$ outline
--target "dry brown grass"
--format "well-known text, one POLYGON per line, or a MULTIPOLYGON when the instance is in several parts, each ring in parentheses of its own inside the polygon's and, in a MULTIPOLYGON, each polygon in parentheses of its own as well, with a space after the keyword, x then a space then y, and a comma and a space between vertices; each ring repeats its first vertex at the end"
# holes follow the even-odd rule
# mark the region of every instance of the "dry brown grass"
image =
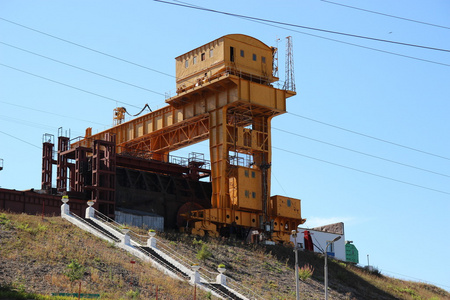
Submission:
MULTIPOLYGON (((0 284, 36 293, 47 294, 54 292, 78 292, 78 286, 70 282, 64 272, 68 264, 74 259, 87 268, 82 281, 82 293, 102 293, 102 299, 132 299, 135 291, 139 292, 137 299, 154 299, 157 286, 159 291, 159 299, 193 299, 193 287, 183 282, 172 279, 153 268, 150 264, 140 261, 114 246, 83 231, 58 217, 46 218, 43 222, 40 216, 0 213, 0 284), (136 260, 135 265, 130 264, 130 260, 136 260)), ((204 261, 197 261, 203 268, 215 271, 218 264, 225 263, 227 270, 226 275, 254 291, 265 299, 295 299, 295 286, 292 248, 277 246, 248 245, 238 241, 219 238, 207 238, 201 239, 185 234, 167 232, 159 234, 158 238, 175 248, 194 262, 202 245, 206 245, 213 255, 204 261)), ((434 286, 395 279, 370 273, 361 268, 339 262, 329 261, 330 282, 330 299, 348 300, 385 299, 440 300, 450 299, 450 294, 434 286)), ((310 253, 300 252, 299 257, 302 264, 309 263, 315 270, 311 278, 300 282, 301 299, 323 299, 323 257, 310 253)), ((197 289, 197 299, 208 299, 208 295, 197 289)), ((142 234, 147 232, 134 227, 142 234)))

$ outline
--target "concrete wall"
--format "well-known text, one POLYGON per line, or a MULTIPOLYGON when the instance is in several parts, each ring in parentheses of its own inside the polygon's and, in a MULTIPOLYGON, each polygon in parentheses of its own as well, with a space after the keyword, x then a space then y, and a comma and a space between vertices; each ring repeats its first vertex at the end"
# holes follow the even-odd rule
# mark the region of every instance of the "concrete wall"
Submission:
POLYGON ((157 231, 164 232, 164 218, 160 216, 156 215, 152 216, 153 215, 140 215, 119 211, 115 211, 115 221, 121 224, 125 224, 134 226, 141 227, 145 224, 149 229, 153 229, 157 231))

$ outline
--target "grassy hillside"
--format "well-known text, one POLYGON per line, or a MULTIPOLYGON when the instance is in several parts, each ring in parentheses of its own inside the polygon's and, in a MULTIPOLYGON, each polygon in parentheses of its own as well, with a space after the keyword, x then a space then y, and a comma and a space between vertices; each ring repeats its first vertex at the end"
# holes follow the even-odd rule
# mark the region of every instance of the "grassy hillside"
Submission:
MULTIPOLYGON (((38 296, 54 293, 78 293, 78 281, 70 281, 68 275, 70 262, 77 261, 83 268, 81 275, 81 292, 100 294, 102 299, 154 299, 158 288, 158 299, 193 299, 194 288, 188 284, 165 276, 149 264, 136 259, 124 251, 83 231, 59 217, 47 217, 43 220, 38 216, 4 213, 0 213, 0 299, 56 299, 50 297, 38 296), (26 297, 19 297, 28 293, 35 293, 26 297), (137 263, 131 264, 131 259, 137 263)), ((226 264, 228 277, 243 283, 265 299, 295 299, 295 286, 292 248, 276 246, 247 245, 240 242, 223 239, 199 239, 189 235, 176 233, 165 233, 158 235, 186 256, 212 271, 221 263, 226 264)), ((439 300, 450 299, 450 294, 443 290, 427 284, 403 281, 368 272, 363 269, 332 260, 329 264, 329 273, 330 299, 426 299, 439 300)), ((300 252, 301 267, 307 263, 314 269, 312 277, 301 282, 301 299, 323 299, 323 257, 310 253, 300 252)), ((214 299, 209 294, 197 289, 197 299, 214 299)))

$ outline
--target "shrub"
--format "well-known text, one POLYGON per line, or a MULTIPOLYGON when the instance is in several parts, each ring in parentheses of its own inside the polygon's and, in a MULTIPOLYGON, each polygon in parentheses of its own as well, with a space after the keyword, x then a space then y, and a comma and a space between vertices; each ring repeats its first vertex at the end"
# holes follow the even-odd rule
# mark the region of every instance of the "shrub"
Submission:
POLYGON ((314 271, 314 269, 311 265, 307 264, 303 266, 300 269, 300 266, 298 271, 299 277, 299 279, 303 281, 307 280, 309 278, 313 275, 314 271))
POLYGON ((203 264, 210 256, 211 258, 212 254, 209 250, 206 244, 203 244, 201 249, 198 252, 196 256, 196 258, 203 261, 203 264))
POLYGON ((83 276, 85 271, 85 267, 84 267, 80 264, 79 264, 77 260, 72 260, 72 262, 67 266, 68 270, 64 273, 69 279, 71 281, 73 281, 81 279, 83 276))

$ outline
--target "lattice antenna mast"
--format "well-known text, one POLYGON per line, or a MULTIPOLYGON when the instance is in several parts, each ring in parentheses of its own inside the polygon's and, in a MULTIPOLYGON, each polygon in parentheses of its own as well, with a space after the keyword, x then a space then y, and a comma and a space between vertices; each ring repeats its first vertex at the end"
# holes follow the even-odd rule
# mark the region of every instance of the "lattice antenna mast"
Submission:
POLYGON ((295 93, 296 89, 295 84, 294 69, 293 48, 292 38, 293 37, 290 36, 286 37, 286 48, 285 69, 285 79, 284 90, 294 91, 295 93))

